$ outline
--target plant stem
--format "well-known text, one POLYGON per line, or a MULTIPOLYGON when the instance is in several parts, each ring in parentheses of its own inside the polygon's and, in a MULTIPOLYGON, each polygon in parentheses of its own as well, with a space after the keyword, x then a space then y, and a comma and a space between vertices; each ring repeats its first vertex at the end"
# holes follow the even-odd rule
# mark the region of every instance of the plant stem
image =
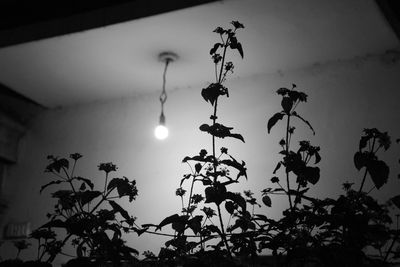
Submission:
POLYGON ((220 73, 218 79, 218 83, 221 83, 222 81, 222 75, 224 67, 225 60, 226 54, 227 49, 228 45, 229 38, 228 38, 225 45, 224 44, 224 48, 221 64, 220 69, 220 73))
MULTIPOLYGON (((364 174, 362 182, 359 189, 359 193, 361 192, 365 182, 368 170, 367 172, 367 168, 366 167, 364 174)), ((374 154, 373 150, 374 151, 375 142, 376 138, 374 137, 372 144, 372 147, 370 149, 370 153, 374 154)))
POLYGON ((215 76, 217 82, 218 80, 218 76, 217 63, 214 64, 215 68, 214 67, 215 71, 215 76))
MULTIPOLYGON (((77 192, 72 182, 72 176, 68 175, 68 174, 67 170, 63 167, 62 168, 67 178, 67 180, 71 187, 76 197, 77 193, 77 192)), ((77 201, 80 211, 84 212, 83 211, 83 208, 79 200, 77 201)))
POLYGON ((89 214, 93 214, 93 213, 104 201, 105 200, 106 200, 108 196, 112 191, 108 191, 110 192, 107 192, 107 194, 103 196, 103 197, 96 205, 96 206, 92 208, 92 209, 89 213, 89 214))
POLYGON ((74 161, 71 173, 71 177, 73 177, 76 165, 76 160, 74 160, 74 161))
MULTIPOLYGON (((289 151, 289 138, 290 120, 290 114, 287 114, 287 118, 286 133, 286 154, 288 157, 289 151)), ((287 186, 288 198, 291 211, 293 208, 293 206, 290 193, 290 188, 289 173, 286 168, 285 170, 286 174, 286 178, 287 186)))
POLYGON ((232 256, 231 254, 229 245, 227 241, 225 232, 224 227, 223 221, 222 219, 220 205, 217 205, 218 213, 219 218, 221 227, 221 237, 226 247, 229 257, 232 258, 232 256))
MULTIPOLYGON (((221 212, 220 205, 217 205, 218 215, 220 223, 221 229, 221 237, 225 245, 228 252, 229 257, 232 257, 229 245, 226 239, 226 235, 225 233, 224 226, 222 218, 222 214, 221 212)), ((215 102, 214 109, 213 121, 213 125, 215 125, 216 119, 218 98, 215 102)), ((213 155, 214 160, 215 158, 215 137, 216 136, 212 135, 212 139, 213 155)), ((218 172, 217 171, 217 163, 215 159, 213 163, 214 173, 218 172)), ((217 180, 217 176, 215 174, 214 178, 214 182, 218 181, 217 180)), ((225 57, 225 52, 224 55, 225 57)))
POLYGON ((103 194, 105 194, 107 186, 108 178, 108 172, 106 172, 105 183, 104 187, 103 194))
MULTIPOLYGON (((71 233, 67 235, 62 242, 62 245, 61 243, 60 249, 62 248, 72 235, 71 233)), ((56 252, 55 254, 53 254, 48 258, 46 262, 49 263, 53 262, 53 261, 55 258, 57 254, 56 252)))
MULTIPOLYGON (((193 189, 195 181, 195 177, 194 176, 192 182, 191 186, 189 198, 188 203, 187 209, 189 210, 190 205, 193 191, 193 189)), ((183 197, 182 199, 182 207, 183 205, 183 197)))
MULTIPOLYGON (((297 187, 297 191, 296 189, 297 195, 295 196, 298 196, 300 188, 300 182, 297 187)), ((298 203, 298 202, 295 201, 294 206, 295 209, 296 207, 298 203)))
POLYGON ((362 182, 359 189, 359 194, 361 192, 365 182, 367 174, 367 168, 365 168, 365 172, 364 173, 362 182))
MULTIPOLYGON (((214 173, 216 173, 217 169, 217 163, 215 159, 216 159, 215 154, 216 156, 215 149, 215 135, 212 135, 212 145, 213 159, 213 163, 214 173)), ((217 111, 218 99, 216 99, 214 105, 213 121, 213 126, 214 126, 216 122, 217 116, 216 117, 217 111)), ((214 182, 216 182, 217 178, 218 177, 214 176, 214 182)))

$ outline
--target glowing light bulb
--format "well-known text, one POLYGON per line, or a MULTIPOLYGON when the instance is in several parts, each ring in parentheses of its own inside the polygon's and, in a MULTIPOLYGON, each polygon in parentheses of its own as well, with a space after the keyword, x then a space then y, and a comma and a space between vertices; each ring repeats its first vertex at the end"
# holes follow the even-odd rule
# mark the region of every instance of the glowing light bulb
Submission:
POLYGON ((159 125, 155 128, 154 134, 157 139, 162 140, 167 138, 169 133, 168 129, 165 125, 165 116, 163 112, 163 110, 160 115, 159 121, 159 125))
POLYGON ((157 139, 162 140, 167 138, 169 133, 168 128, 164 125, 161 124, 159 125, 155 128, 154 134, 157 139))

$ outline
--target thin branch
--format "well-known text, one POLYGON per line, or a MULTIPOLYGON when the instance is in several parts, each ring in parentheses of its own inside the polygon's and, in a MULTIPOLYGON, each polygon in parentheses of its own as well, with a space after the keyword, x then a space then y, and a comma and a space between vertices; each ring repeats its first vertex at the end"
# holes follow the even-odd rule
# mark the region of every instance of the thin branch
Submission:
MULTIPOLYGON (((290 120, 290 116, 288 113, 287 117, 286 134, 286 155, 288 155, 289 151, 289 138, 290 120)), ((287 192, 290 192, 290 188, 289 173, 285 167, 286 176, 287 188, 287 192)), ((292 203, 291 196, 292 195, 288 194, 288 198, 291 211, 293 209, 293 205, 292 203)))

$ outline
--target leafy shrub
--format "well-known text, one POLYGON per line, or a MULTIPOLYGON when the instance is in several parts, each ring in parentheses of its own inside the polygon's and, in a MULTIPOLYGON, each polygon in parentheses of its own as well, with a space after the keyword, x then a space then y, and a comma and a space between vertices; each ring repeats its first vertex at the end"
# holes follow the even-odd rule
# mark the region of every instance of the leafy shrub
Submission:
POLYGON ((49 187, 66 185, 68 189, 61 189, 54 191, 51 195, 57 202, 54 207, 54 211, 47 214, 48 222, 32 232, 31 238, 36 239, 38 243, 38 261, 52 262, 57 255, 61 253, 65 244, 69 242, 75 247, 78 260, 87 261, 87 257, 97 264, 107 262, 118 263, 124 261, 135 261, 138 251, 125 245, 121 237, 123 231, 128 232, 135 223, 136 218, 131 215, 114 200, 128 197, 129 203, 136 199, 138 192, 135 180, 130 181, 126 177, 110 179, 109 175, 118 168, 114 163, 101 163, 98 167, 99 171, 105 172, 104 187, 100 190, 95 190, 93 183, 90 179, 74 175, 75 167, 82 155, 76 153, 70 155, 70 159, 47 156, 50 162, 45 170, 56 178, 41 187, 40 193, 49 187), (61 239, 57 234, 56 228, 65 230, 65 236, 61 239))

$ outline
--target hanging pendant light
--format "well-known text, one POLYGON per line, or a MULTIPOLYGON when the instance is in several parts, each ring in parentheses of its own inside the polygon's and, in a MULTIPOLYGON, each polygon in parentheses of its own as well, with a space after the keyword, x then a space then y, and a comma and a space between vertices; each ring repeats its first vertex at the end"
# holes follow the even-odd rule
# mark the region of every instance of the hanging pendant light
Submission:
POLYGON ((154 133, 156 138, 160 140, 162 140, 168 137, 169 131, 167 127, 166 126, 166 121, 164 113, 164 105, 167 99, 166 86, 166 74, 169 63, 174 61, 178 58, 177 55, 171 52, 164 52, 159 55, 159 59, 160 61, 165 63, 164 71, 163 74, 163 78, 162 91, 160 95, 159 100, 161 104, 161 113, 159 119, 159 123, 157 127, 155 128, 154 133))

